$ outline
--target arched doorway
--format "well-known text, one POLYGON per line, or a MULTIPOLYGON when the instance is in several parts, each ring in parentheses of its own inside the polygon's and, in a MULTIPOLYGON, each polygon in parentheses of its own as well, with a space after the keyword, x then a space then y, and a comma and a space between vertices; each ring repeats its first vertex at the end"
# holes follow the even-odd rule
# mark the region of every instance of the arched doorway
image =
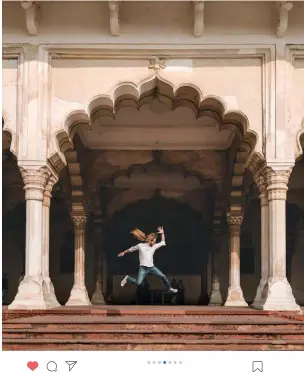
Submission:
POLYGON ((304 172, 304 159, 302 155, 296 163, 290 177, 288 188, 288 191, 286 207, 286 272, 288 280, 292 288, 293 293, 298 304, 304 305, 304 281, 303 277, 304 257, 304 184, 303 180, 304 172))
POLYGON ((17 159, 10 150, 11 140, 10 132, 2 131, 2 212, 2 221, 3 225, 2 232, 2 256, 3 274, 2 278, 3 284, 3 296, 2 303, 6 305, 10 304, 13 300, 17 292, 19 283, 24 276, 25 264, 25 232, 26 216, 25 197, 23 187, 23 182, 21 174, 17 164, 17 159))
MULTIPOLYGON (((155 231, 159 225, 164 226, 167 246, 155 252, 154 261, 156 266, 166 274, 171 283, 173 277, 177 282, 181 279, 185 289, 185 304, 197 304, 202 293, 201 286, 206 286, 204 279, 208 278, 203 272, 203 265, 208 261, 208 234, 201 215, 186 204, 181 203, 176 200, 158 197, 132 203, 114 214, 107 226, 104 246, 108 260, 108 273, 113 294, 114 302, 118 304, 124 303, 129 304, 136 302, 136 286, 128 286, 122 290, 120 286, 121 277, 127 274, 136 276, 138 267, 138 254, 134 253, 126 255, 123 259, 118 259, 117 254, 138 242, 130 235, 130 231, 136 227, 147 233, 155 231)), ((148 279, 151 290, 163 289, 161 281, 151 275, 148 279)))

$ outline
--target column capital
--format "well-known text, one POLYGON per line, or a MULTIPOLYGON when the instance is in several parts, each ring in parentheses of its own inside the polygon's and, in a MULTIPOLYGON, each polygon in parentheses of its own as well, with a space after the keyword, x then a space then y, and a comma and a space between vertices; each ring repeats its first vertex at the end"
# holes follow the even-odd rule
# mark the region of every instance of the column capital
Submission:
POLYGON ((266 174, 266 170, 265 170, 259 174, 260 175, 255 178, 255 181, 259 189, 260 195, 259 194, 260 202, 261 206, 267 206, 268 204, 267 184, 266 174))
POLYGON ((49 171, 46 166, 40 167, 42 166, 28 166, 30 167, 19 166, 20 171, 23 179, 24 184, 25 196, 26 200, 36 200, 43 201, 43 194, 47 180, 49 175, 49 171))
POLYGON ((52 194, 52 190, 55 184, 57 183, 58 179, 58 178, 53 175, 51 175, 47 180, 44 192, 43 205, 49 207, 50 207, 50 205, 52 194))
POLYGON ((280 168, 268 166, 266 169, 266 176, 268 196, 268 201, 277 200, 286 200, 289 180, 292 170, 293 166, 284 166, 280 166, 280 168))
POLYGON ((229 227, 229 231, 232 233, 239 233, 243 220, 243 216, 241 215, 234 215, 230 213, 228 213, 227 216, 227 222, 229 227))
POLYGON ((77 229, 81 230, 84 229, 85 226, 87 221, 87 217, 85 216, 72 216, 72 220, 74 224, 76 231, 77 229))

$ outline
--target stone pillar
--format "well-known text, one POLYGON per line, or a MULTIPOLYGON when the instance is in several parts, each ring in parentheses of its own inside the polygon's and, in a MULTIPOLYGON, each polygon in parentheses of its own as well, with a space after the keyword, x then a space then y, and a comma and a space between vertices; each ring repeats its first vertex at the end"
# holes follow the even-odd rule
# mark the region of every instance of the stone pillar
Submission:
POLYGON ((44 191, 43 208, 43 214, 42 223, 43 233, 42 242, 43 246, 42 251, 42 274, 43 280, 45 284, 46 290, 46 298, 50 307, 54 308, 60 306, 59 302, 57 300, 55 293, 54 287, 50 278, 49 273, 49 245, 50 223, 50 210, 51 196, 52 189, 57 180, 53 175, 48 180, 44 191))
POLYGON ((47 299, 46 285, 43 279, 42 272, 42 264, 43 244, 42 240, 43 232, 42 222, 43 214, 43 203, 44 191, 49 172, 46 167, 40 167, 27 169, 20 167, 21 173, 23 178, 26 203, 26 229, 25 274, 19 286, 17 294, 13 302, 7 307, 10 309, 46 309, 51 308, 47 299))
POLYGON ((213 245, 212 254, 211 252, 212 258, 212 290, 210 295, 209 306, 221 306, 223 303, 223 299, 220 290, 219 266, 219 254, 221 242, 219 237, 215 238, 214 238, 212 243, 213 245))
POLYGON ((267 287, 265 290, 265 301, 262 307, 263 310, 287 311, 300 311, 300 307, 296 304, 291 287, 286 277, 286 208, 287 186, 291 170, 283 166, 279 169, 274 169, 267 166, 267 186, 269 206, 269 277, 267 287))
POLYGON ((102 263, 103 259, 103 247, 102 249, 103 244, 102 239, 103 233, 102 228, 101 228, 99 223, 97 223, 94 228, 95 234, 95 263, 96 267, 95 274, 96 278, 95 283, 95 288, 92 296, 91 303, 94 305, 102 305, 106 304, 104 297, 103 290, 103 278, 102 271, 103 267, 102 263))
POLYGON ((74 224, 75 244, 75 253, 74 276, 74 284, 68 301, 65 306, 84 306, 91 305, 85 284, 85 228, 87 219, 86 216, 82 216, 71 216, 74 224))
POLYGON ((225 306, 245 307, 248 306, 243 296, 243 293, 240 284, 240 237, 241 227, 243 216, 237 215, 239 216, 227 214, 227 219, 229 227, 229 237, 230 259, 229 284, 227 299, 225 303, 225 306))
POLYGON ((269 206, 267 190, 266 179, 264 175, 261 175, 257 180, 260 192, 261 219, 261 277, 260 281, 252 307, 260 310, 265 302, 267 287, 269 272, 269 210, 269 206))

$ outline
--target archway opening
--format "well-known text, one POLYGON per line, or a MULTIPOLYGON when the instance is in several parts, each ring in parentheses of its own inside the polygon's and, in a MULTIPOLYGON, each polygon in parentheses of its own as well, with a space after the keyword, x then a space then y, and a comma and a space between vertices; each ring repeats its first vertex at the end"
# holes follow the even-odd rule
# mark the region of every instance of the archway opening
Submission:
POLYGON ((20 281, 23 278, 25 270, 25 247, 26 213, 25 196, 23 188, 23 180, 18 166, 16 156, 10 151, 11 137, 10 133, 6 131, 2 131, 2 221, 3 225, 2 230, 2 263, 3 267, 2 286, 2 304, 7 305, 12 302, 17 292, 20 281))
MULTIPOLYGON (((123 259, 117 258, 118 253, 137 243, 130 233, 133 228, 139 228, 146 233, 155 232, 159 225, 165 226, 166 246, 157 250, 154 256, 155 265, 166 275, 171 283, 174 278, 177 283, 181 281, 185 289, 184 296, 179 296, 179 303, 192 304, 197 304, 202 294, 206 295, 207 291, 201 291, 202 286, 206 286, 204 279, 208 278, 204 273, 204 266, 208 260, 208 230, 200 213, 194 210, 188 205, 173 199, 169 199, 156 196, 146 200, 142 200, 128 205, 113 215, 106 228, 106 235, 104 246, 108 260, 108 283, 113 284, 109 287, 113 295, 113 302, 117 304, 137 304, 140 300, 136 286, 128 285, 122 289, 120 285, 121 280, 126 274, 136 276, 139 264, 137 252, 126 255, 123 259)), ((166 291, 159 278, 152 276, 147 276, 149 286, 142 300, 147 304, 162 303, 162 290, 166 291)), ((169 296, 167 302, 172 304, 172 297, 169 296)))
MULTIPOLYGON (((303 153, 297 160, 290 177, 288 187, 286 210, 286 272, 288 280, 292 288, 294 296, 298 304, 304 305, 304 281, 303 277, 304 257, 304 183, 303 179, 304 173, 304 162, 303 153)), ((300 139, 304 153, 304 133, 300 139)))
POLYGON ((58 182, 53 186, 50 210, 50 237, 49 254, 50 260, 49 267, 50 277, 53 283, 55 290, 57 299, 60 304, 64 305, 67 301, 74 282, 74 254, 75 250, 74 245, 74 229, 70 214, 70 209, 71 191, 68 172, 66 167, 61 170, 58 182))
MULTIPOLYGON (((75 206, 84 208, 91 223, 102 222, 106 225, 114 212, 122 208, 128 203, 153 197, 154 191, 159 190, 162 197, 173 198, 183 196, 183 200, 203 214, 205 223, 209 225, 209 233, 220 233, 225 225, 223 219, 228 211, 237 216, 242 212, 244 176, 245 168, 249 156, 253 155, 257 139, 255 134, 249 130, 248 120, 244 114, 238 111, 227 111, 225 103, 218 98, 210 96, 203 97, 199 89, 190 84, 175 88, 160 77, 155 76, 138 86, 128 83, 118 84, 110 96, 100 96, 93 98, 85 110, 74 111, 66 118, 63 129, 57 134, 61 152, 65 153, 70 178, 72 195, 75 206), (158 168, 165 164, 173 166, 173 176, 177 171, 180 177, 176 180, 172 179, 171 184, 164 183, 163 178, 154 179, 158 168), (205 180, 210 182, 207 195, 199 193, 202 187, 194 180, 198 177, 188 175, 199 175, 205 180), (203 196, 208 209, 200 205, 199 200, 192 200, 186 191, 197 190, 198 195, 203 196), (99 199, 100 192, 98 187, 104 187, 103 198, 99 199)), ((92 262, 86 262, 87 270, 91 276, 94 268, 94 262, 89 254, 94 246, 93 238, 89 235, 86 255, 92 262)), ((201 290, 210 292, 211 279, 209 275, 209 280, 201 290)), ((228 263, 223 285, 228 288, 228 263)))

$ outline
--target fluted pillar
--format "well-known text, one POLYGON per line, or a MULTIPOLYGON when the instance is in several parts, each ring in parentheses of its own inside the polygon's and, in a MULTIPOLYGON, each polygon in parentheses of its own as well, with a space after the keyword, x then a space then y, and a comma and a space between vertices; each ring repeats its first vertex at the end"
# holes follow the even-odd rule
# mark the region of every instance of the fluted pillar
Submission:
POLYGON ((19 286, 17 294, 13 302, 7 307, 10 309, 46 309, 50 307, 47 297, 46 286, 43 280, 42 271, 42 264, 43 244, 42 240, 43 232, 43 203, 44 191, 49 172, 46 167, 33 167, 27 168, 20 167, 24 183, 26 206, 26 227, 25 274, 19 286))
POLYGON ((268 195, 267 191, 266 178, 265 174, 262 174, 257 180, 258 185, 260 193, 261 221, 261 277, 260 281, 252 307, 260 310, 265 302, 268 287, 269 267, 269 206, 268 195))
POLYGON ((291 287, 286 277, 286 202, 288 186, 287 186, 292 168, 273 168, 267 167, 267 187, 269 206, 269 277, 267 287, 265 290, 265 301, 262 306, 262 310, 291 311, 299 311, 300 307, 296 304, 291 287))
POLYGON ((94 230, 95 234, 95 263, 96 267, 95 272, 96 279, 95 280, 95 288, 92 296, 91 303, 94 305, 102 305, 106 304, 104 297, 103 290, 103 277, 102 272, 103 264, 102 266, 103 256, 103 238, 102 240, 103 235, 103 231, 98 222, 95 226, 94 230))
POLYGON ((74 224, 75 244, 75 253, 74 276, 74 284, 70 294, 69 299, 65 306, 84 306, 91 305, 85 284, 85 228, 87 220, 86 216, 82 216, 71 216, 74 224))
POLYGON ((229 228, 229 237, 230 259, 229 284, 227 299, 224 306, 229 306, 244 307, 248 306, 244 298, 240 283, 240 238, 241 228, 243 217, 239 215, 235 215, 227 214, 227 220, 229 228))
POLYGON ((49 245, 50 223, 50 207, 52 194, 51 194, 53 187, 57 180, 54 176, 50 176, 48 180, 44 191, 43 208, 43 215, 42 222, 43 234, 42 241, 43 245, 42 254, 42 275, 46 290, 46 298, 50 307, 54 308, 60 306, 59 302, 57 300, 53 284, 50 278, 49 271, 49 245))
POLYGON ((219 265, 219 253, 220 249, 221 241, 220 237, 217 237, 213 239, 212 244, 213 246, 211 254, 212 260, 212 290, 210 295, 209 306, 220 306, 223 304, 223 300, 220 289, 219 265))

